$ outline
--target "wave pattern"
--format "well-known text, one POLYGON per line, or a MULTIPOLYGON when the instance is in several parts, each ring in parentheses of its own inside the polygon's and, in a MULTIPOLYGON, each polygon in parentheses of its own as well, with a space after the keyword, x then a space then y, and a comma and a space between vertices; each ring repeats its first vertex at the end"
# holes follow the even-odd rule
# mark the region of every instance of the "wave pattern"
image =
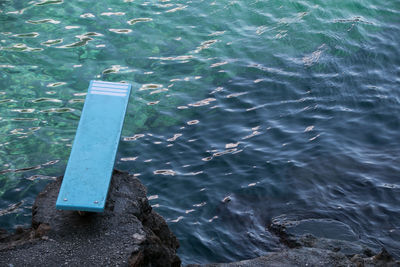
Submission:
POLYGON ((336 220, 347 227, 360 243, 377 248, 383 245, 395 256, 400 257, 400 178, 400 92, 399 7, 396 1, 304 1, 230 0, 168 1, 106 1, 98 2, 46 0, 0 2, 0 227, 10 229, 29 223, 31 206, 36 195, 50 180, 63 173, 79 119, 89 80, 126 81, 141 84, 131 99, 116 167, 134 173, 147 185, 153 208, 165 217, 181 242, 179 253, 185 263, 225 262, 259 256, 278 247, 277 239, 265 229, 274 218, 308 219, 317 221, 336 220))

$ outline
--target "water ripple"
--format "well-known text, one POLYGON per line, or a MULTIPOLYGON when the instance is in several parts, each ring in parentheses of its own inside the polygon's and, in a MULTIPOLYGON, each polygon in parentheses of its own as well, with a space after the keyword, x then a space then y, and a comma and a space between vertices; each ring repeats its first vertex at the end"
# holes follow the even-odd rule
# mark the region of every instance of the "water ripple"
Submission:
POLYGON ((134 18, 136 19, 132 19, 126 22, 129 23, 127 24, 133 25, 140 22, 148 22, 154 20, 151 18, 134 18))
POLYGON ((59 24, 61 21, 50 19, 42 19, 38 20, 27 20, 26 23, 35 24, 41 24, 48 23, 55 24, 59 24))
POLYGON ((43 6, 53 4, 62 4, 63 2, 63 0, 46 0, 42 1, 34 4, 37 6, 43 6))
POLYGON ((42 48, 38 48, 30 47, 25 44, 21 43, 17 43, 10 47, 4 47, 0 46, 0 50, 16 52, 39 52, 43 50, 42 48))
POLYGON ((127 34, 133 31, 130 29, 109 29, 109 31, 120 34, 127 34))
POLYGON ((121 16, 125 15, 125 12, 104 12, 99 15, 106 16, 121 16))
POLYGON ((281 1, 151 1, 79 1, 40 0, 24 3, 16 1, 0 2, 0 131, 0 213, 0 225, 10 230, 16 225, 29 224, 33 200, 47 182, 62 174, 67 162, 90 80, 125 81, 134 84, 115 168, 131 171, 147 186, 153 208, 165 218, 182 244, 178 252, 184 264, 235 261, 263 255, 278 248, 280 242, 264 227, 276 219, 324 227, 330 225, 340 234, 339 229, 352 230, 361 244, 379 249, 382 243, 392 255, 399 256, 399 182, 400 98, 399 89, 399 9, 396 1, 347 1, 339 4, 325 1, 288 3, 281 1))
POLYGON ((63 39, 55 39, 53 40, 48 40, 44 42, 41 43, 42 45, 49 46, 55 45, 63 42, 63 39))

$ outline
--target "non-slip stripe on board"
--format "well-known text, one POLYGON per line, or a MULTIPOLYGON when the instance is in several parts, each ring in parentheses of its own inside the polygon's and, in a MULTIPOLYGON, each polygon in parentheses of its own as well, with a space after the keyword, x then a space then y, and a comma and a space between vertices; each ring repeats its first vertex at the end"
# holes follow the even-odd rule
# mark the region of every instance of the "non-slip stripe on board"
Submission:
POLYGON ((89 92, 92 94, 102 95, 115 96, 126 96, 126 94, 124 93, 115 93, 111 92, 99 91, 95 91, 93 90, 89 92))

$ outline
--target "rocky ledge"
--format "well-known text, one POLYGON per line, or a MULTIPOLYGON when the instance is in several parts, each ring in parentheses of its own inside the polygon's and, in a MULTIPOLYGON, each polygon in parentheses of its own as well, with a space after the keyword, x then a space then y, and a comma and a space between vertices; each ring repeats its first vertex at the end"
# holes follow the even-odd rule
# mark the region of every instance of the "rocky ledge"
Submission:
POLYGON ((88 213, 82 216, 72 211, 60 211, 55 209, 55 203, 62 180, 62 176, 47 186, 37 197, 32 210, 32 226, 28 229, 17 228, 15 234, 9 235, 4 231, 0 232, 0 266, 59 266, 63 265, 74 266, 103 266, 107 265, 118 266, 180 266, 181 262, 176 253, 179 243, 162 217, 153 211, 146 197, 146 189, 137 178, 124 172, 114 171, 105 213, 88 213))
MULTIPOLYGON (((180 266, 181 262, 176 253, 179 243, 162 217, 153 211, 146 197, 146 190, 139 180, 126 172, 114 171, 105 213, 88 213, 83 216, 71 211, 59 211, 55 209, 55 203, 62 180, 62 177, 51 183, 38 195, 32 209, 32 226, 27 229, 19 228, 13 235, 0 230, 0 266, 136 266, 180 266)), ((238 262, 187 266, 220 267, 291 266, 400 266, 399 261, 394 260, 384 248, 379 253, 358 243, 349 230, 342 224, 329 220, 290 220, 285 216, 274 218, 267 230, 279 237, 282 250, 268 253, 262 257, 238 262), (305 233, 308 228, 333 232, 334 234, 316 237, 305 233), (340 238, 336 239, 337 233, 340 233, 340 238)))
MULTIPOLYGON (((400 262, 395 260, 383 247, 379 253, 361 244, 357 241, 350 238, 343 226, 338 225, 343 228, 341 233, 336 236, 343 239, 337 239, 322 237, 316 237, 310 234, 301 234, 301 229, 313 227, 324 227, 331 228, 324 231, 331 231, 333 227, 337 231, 338 224, 330 220, 325 221, 311 220, 290 220, 285 216, 275 218, 268 227, 268 231, 274 234, 279 238, 282 248, 280 251, 267 253, 266 255, 253 259, 229 263, 218 263, 202 265, 191 264, 185 267, 281 267, 304 266, 332 266, 355 267, 392 267, 396 266, 400 267, 400 262)), ((313 232, 321 232, 321 229, 317 229, 313 232)))
POLYGON ((373 257, 352 259, 347 258, 344 254, 323 249, 302 247, 303 248, 289 249, 278 252, 270 253, 268 255, 249 260, 246 260, 238 262, 200 265, 189 265, 185 267, 263 267, 287 267, 300 266, 317 267, 321 266, 352 267, 383 267, 398 266, 400 264, 386 258, 385 252, 382 253, 373 257))

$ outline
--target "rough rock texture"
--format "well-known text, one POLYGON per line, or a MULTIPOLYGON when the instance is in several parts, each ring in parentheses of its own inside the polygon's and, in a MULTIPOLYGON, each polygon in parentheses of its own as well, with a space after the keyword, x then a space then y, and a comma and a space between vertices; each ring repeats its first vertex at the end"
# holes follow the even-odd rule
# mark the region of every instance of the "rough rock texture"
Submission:
MULTIPOLYGON (((298 229, 305 228, 304 225, 309 225, 316 226, 310 220, 290 221, 284 220, 277 218, 268 226, 268 230, 272 232, 278 236, 283 244, 292 249, 270 254, 263 259, 265 260, 274 256, 276 260, 282 257, 291 259, 293 264, 303 266, 321 266, 328 263, 331 266, 354 266, 358 267, 387 266, 400 266, 400 261, 396 261, 383 247, 379 253, 359 243, 357 239, 351 238, 351 235, 342 229, 343 233, 337 233, 336 235, 343 239, 338 239, 319 237, 318 238, 310 234, 299 234, 298 229), (307 256, 302 258, 295 256, 299 253, 307 256), (293 231, 294 228, 298 228, 297 231, 293 231), (294 253, 295 255, 289 255, 294 253)), ((272 264, 263 266, 278 266, 271 263, 272 264)), ((245 266, 254 266, 252 265, 242 265, 245 266)), ((330 231, 330 228, 325 231, 330 231)))
MULTIPOLYGON (((62 178, 48 185, 38 196, 33 207, 32 227, 28 229, 18 228, 15 234, 10 235, 0 229, 0 266, 138 266, 180 266, 180 260, 176 254, 179 244, 162 217, 153 212, 146 197, 146 189, 134 176, 118 171, 114 171, 105 213, 87 213, 84 217, 75 212, 55 210, 55 204, 62 178)), ((273 252, 257 258, 238 262, 200 265, 205 267, 308 266, 354 266, 358 267, 385 266, 400 266, 400 262, 394 260, 384 248, 380 253, 360 244, 351 229, 337 221, 316 219, 302 220, 290 220, 284 216, 275 218, 267 229, 279 238, 283 248, 281 251, 273 252), (317 234, 318 238, 309 233, 311 228, 317 234)), ((187 265, 194 267, 199 265, 187 265)))
MULTIPOLYGON (((276 267, 303 266, 330 266, 369 267, 376 266, 380 267, 389 266, 400 266, 400 262, 393 259, 391 255, 383 248, 379 254, 360 244, 351 236, 350 232, 346 232, 343 226, 336 222, 328 221, 312 221, 308 220, 294 221, 277 218, 268 227, 269 231, 275 234, 286 247, 280 251, 268 253, 267 255, 253 259, 230 263, 221 263, 201 265, 189 265, 185 267, 259 267, 263 266, 276 267), (341 240, 323 237, 316 237, 310 234, 300 234, 300 229, 304 229, 310 226, 316 226, 315 223, 333 228, 340 227, 344 229, 341 237, 348 240, 341 240)), ((325 229, 329 232, 333 229, 325 229)), ((322 229, 315 229, 318 231, 322 229)))
POLYGON ((107 265, 118 266, 180 266, 180 258, 175 254, 179 244, 176 238, 169 229, 163 218, 153 211, 146 197, 146 190, 139 180, 127 173, 114 171, 105 213, 88 213, 82 216, 72 211, 59 211, 55 209, 55 204, 62 178, 48 185, 37 197, 32 211, 32 227, 28 229, 17 229, 16 234, 10 235, 0 231, 0 266, 59 266, 63 265, 74 266, 103 266, 107 265))
POLYGON ((387 259, 383 260, 380 255, 368 258, 363 258, 360 260, 353 259, 348 259, 344 254, 316 248, 310 248, 302 247, 304 248, 287 249, 279 252, 269 253, 268 255, 249 260, 239 261, 241 262, 198 265, 189 265, 185 267, 265 267, 282 267, 303 266, 307 266, 311 267, 316 266, 355 267, 371 267, 376 266, 381 267, 400 266, 399 263, 394 262, 392 259, 387 259))
MULTIPOLYGON (((277 267, 306 266, 352 266, 350 261, 342 254, 316 249, 310 248, 299 248, 297 249, 290 249, 279 252, 269 254, 265 256, 249 260, 240 261, 240 262, 229 263, 211 264, 203 265, 203 267, 248 267, 271 266, 277 267)), ((191 267, 199 266, 201 265, 188 265, 191 267)))

